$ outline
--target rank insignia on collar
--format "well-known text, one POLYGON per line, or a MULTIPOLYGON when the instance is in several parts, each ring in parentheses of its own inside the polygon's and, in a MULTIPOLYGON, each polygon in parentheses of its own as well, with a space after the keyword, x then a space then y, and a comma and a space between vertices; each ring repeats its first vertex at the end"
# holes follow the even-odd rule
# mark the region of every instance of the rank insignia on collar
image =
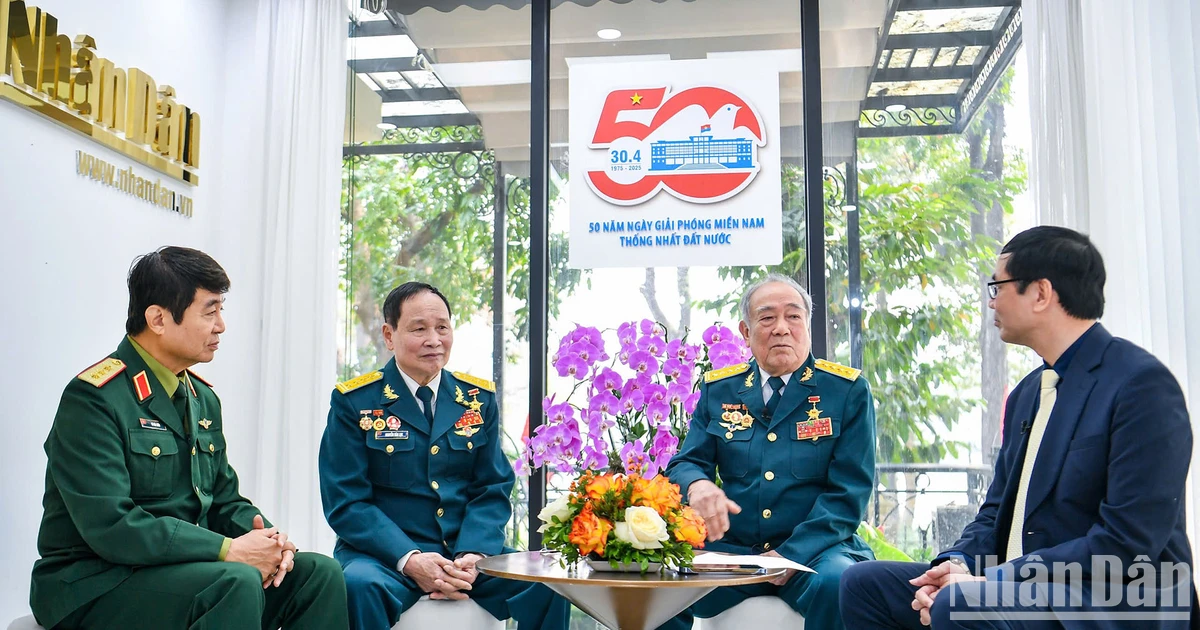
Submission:
POLYGON ((801 383, 809 380, 813 377, 814 373, 811 367, 805 367, 801 378, 800 379, 801 383))
POLYGON ((743 385, 747 388, 752 387, 754 382, 754 372, 752 369, 748 374, 743 385))
POLYGON ((207 430, 212 426, 212 421, 207 419, 201 419, 198 423, 203 429, 207 430))
POLYGON ((395 400, 399 398, 390 385, 385 385, 383 392, 384 397, 389 400, 395 400))
POLYGON ((476 428, 484 423, 482 416, 474 409, 467 409, 454 426, 456 435, 469 438, 480 430, 476 428))
POLYGON ((150 397, 152 392, 147 375, 146 371, 144 370, 133 377, 133 382, 139 402, 143 402, 150 397))

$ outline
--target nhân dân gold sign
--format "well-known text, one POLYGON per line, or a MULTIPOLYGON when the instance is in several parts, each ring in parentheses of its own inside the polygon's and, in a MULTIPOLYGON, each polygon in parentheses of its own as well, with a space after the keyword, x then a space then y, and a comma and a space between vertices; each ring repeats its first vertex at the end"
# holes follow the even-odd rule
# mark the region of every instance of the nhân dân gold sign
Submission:
POLYGON ((0 0, 0 97, 51 119, 168 176, 193 185, 197 184, 200 152, 200 115, 175 100, 175 91, 170 85, 158 85, 150 75, 134 67, 123 69, 96 54, 96 41, 87 34, 77 35, 74 41, 58 31, 58 19, 44 11, 21 0, 0 0))

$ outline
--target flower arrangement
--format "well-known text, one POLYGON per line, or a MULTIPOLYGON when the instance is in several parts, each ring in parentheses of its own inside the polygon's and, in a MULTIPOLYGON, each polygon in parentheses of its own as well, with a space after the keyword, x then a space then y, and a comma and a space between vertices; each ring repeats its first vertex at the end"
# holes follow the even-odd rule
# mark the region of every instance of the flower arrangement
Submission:
POLYGON ((699 385, 705 372, 749 360, 750 352, 740 337, 727 327, 716 323, 704 331, 701 344, 688 344, 686 330, 680 338, 669 339, 664 327, 646 319, 622 324, 615 329, 615 353, 610 357, 603 331, 580 325, 563 337, 551 361, 559 375, 572 381, 571 392, 559 403, 553 395, 543 401, 546 420, 525 443, 515 467, 519 475, 543 466, 563 474, 580 474, 568 493, 549 505, 540 513, 546 547, 563 553, 564 560, 573 561, 585 556, 607 559, 614 567, 622 563, 637 564, 644 571, 651 561, 678 567, 690 563, 693 547, 704 543, 703 523, 690 508, 679 506, 680 489, 660 475, 686 435, 688 422, 699 401, 699 385))
POLYGON ((706 534, 704 520, 689 506, 682 506, 679 488, 660 475, 647 479, 637 475, 585 471, 571 486, 570 492, 545 507, 538 516, 544 523, 541 529, 546 547, 561 552, 565 563, 573 563, 584 557, 603 558, 614 568, 637 567, 644 573, 652 563, 660 563, 674 568, 691 565, 695 548, 702 547, 706 534))

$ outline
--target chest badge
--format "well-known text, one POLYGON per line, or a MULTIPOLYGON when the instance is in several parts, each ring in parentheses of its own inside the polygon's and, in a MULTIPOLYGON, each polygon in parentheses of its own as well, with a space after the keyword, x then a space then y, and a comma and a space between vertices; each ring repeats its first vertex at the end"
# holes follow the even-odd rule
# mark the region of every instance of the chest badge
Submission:
POLYGON ((371 411, 374 418, 372 424, 372 428, 376 431, 382 431, 387 428, 387 424, 383 417, 384 413, 381 409, 371 411))
POLYGON ((721 417, 722 421, 718 424, 727 430, 725 436, 727 440, 732 439, 734 432, 746 430, 752 428, 754 419, 749 413, 745 405, 740 403, 736 404, 722 404, 723 413, 721 417))
POLYGON ((204 430, 208 430, 212 425, 212 421, 207 419, 201 419, 198 423, 204 430))
POLYGON ((474 409, 467 409, 455 424, 455 434, 464 437, 469 438, 479 431, 479 427, 484 423, 482 416, 474 409))
POLYGON ((828 437, 833 435, 831 417, 821 417, 821 411, 816 407, 820 401, 820 396, 809 396, 807 400, 812 405, 812 409, 806 411, 808 420, 796 422, 796 440, 810 440, 815 441, 822 437, 828 437))

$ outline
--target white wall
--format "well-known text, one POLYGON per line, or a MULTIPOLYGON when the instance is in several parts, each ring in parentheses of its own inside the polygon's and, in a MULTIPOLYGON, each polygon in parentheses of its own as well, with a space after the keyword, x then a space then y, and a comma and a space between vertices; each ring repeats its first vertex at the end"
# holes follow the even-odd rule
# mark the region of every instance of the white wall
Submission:
MULTIPOLYGON (((178 216, 75 175, 74 153, 81 149, 122 167, 132 165, 142 177, 158 177, 154 171, 5 101, 0 103, 0 267, 9 281, 0 296, 0 346, 6 353, 0 372, 0 400, 4 401, 4 451, 0 467, 0 626, 28 610, 28 586, 40 516, 45 462, 42 446, 65 382, 113 350, 122 337, 126 305, 125 275, 134 256, 171 243, 204 249, 224 265, 233 282, 225 316, 229 327, 214 363, 196 368, 222 395, 234 466, 242 473, 244 490, 254 488, 250 442, 253 438, 261 322, 258 294, 260 221, 254 193, 260 183, 239 181, 236 165, 255 158, 237 146, 247 130, 233 118, 249 106, 226 83, 246 59, 229 58, 230 38, 247 34, 230 17, 244 13, 236 0, 123 0, 119 3, 84 0, 36 0, 32 3, 59 17, 61 31, 72 37, 84 31, 96 39, 98 53, 124 68, 135 66, 175 88, 180 101, 202 114, 201 185, 190 190, 196 206, 193 218, 178 216)), ((188 188, 169 179, 176 190, 188 188)))

